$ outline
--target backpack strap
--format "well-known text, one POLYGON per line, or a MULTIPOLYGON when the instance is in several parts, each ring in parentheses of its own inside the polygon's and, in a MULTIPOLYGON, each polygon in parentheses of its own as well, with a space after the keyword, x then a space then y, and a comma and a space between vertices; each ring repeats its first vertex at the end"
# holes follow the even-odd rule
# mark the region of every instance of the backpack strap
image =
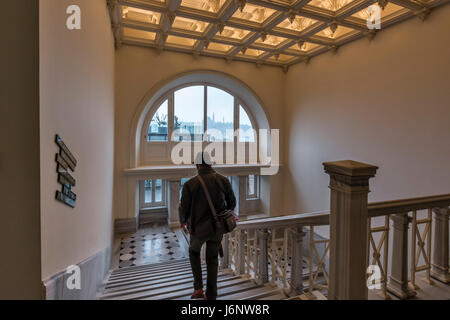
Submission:
POLYGON ((203 190, 205 194, 211 211, 215 220, 217 221, 217 214, 208 190, 206 185, 203 179, 199 174, 198 177, 198 178, 202 186, 203 190))

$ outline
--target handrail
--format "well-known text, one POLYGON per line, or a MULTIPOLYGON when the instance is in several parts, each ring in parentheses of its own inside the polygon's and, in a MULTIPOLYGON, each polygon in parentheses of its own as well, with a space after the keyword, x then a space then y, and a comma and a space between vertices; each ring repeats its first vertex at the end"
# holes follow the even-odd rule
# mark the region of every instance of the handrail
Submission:
POLYGON ((303 226, 320 225, 329 225, 329 212, 325 212, 321 211, 323 212, 318 212, 292 215, 264 218, 248 220, 247 221, 237 222, 237 229, 253 229, 276 228, 298 226, 305 225, 303 226))
POLYGON ((419 210, 434 208, 441 208, 450 206, 450 194, 444 194, 442 195, 430 196, 414 198, 398 200, 370 203, 368 205, 368 217, 374 217, 383 216, 398 213, 402 213, 419 210))

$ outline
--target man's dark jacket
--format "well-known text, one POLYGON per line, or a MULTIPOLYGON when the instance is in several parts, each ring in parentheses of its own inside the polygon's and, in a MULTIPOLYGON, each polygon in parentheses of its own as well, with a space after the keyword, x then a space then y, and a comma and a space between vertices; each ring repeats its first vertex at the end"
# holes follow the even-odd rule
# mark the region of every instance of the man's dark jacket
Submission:
MULTIPOLYGON (((179 208, 179 216, 181 224, 186 224, 188 229, 191 234, 200 237, 207 236, 215 232, 215 227, 212 213, 209 207, 207 199, 197 175, 185 183, 182 190, 182 195, 179 208)), ((232 211, 236 205, 236 199, 229 180, 225 177, 217 173, 210 167, 201 168, 198 172, 204 180, 209 192, 217 214, 227 209, 232 211)))

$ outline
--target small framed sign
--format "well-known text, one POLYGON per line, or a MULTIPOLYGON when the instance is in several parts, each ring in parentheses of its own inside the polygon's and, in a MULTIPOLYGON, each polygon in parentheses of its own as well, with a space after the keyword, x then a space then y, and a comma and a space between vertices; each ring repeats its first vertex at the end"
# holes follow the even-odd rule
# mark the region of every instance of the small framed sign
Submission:
POLYGON ((55 137, 55 142, 59 148, 59 152, 55 156, 55 160, 57 164, 58 181, 61 185, 61 191, 56 191, 55 199, 75 209, 77 195, 72 191, 72 187, 76 186, 76 180, 71 174, 71 172, 74 172, 77 164, 77 161, 66 145, 57 133, 55 137))

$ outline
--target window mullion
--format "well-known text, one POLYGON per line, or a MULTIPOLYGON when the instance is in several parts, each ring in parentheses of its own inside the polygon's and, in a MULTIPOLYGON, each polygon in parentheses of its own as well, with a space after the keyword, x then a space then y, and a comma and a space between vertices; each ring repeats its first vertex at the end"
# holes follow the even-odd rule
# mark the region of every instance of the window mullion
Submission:
POLYGON ((153 179, 150 181, 152 181, 151 183, 152 199, 152 204, 156 202, 155 193, 156 186, 155 181, 157 180, 153 179))
POLYGON ((234 119, 234 127, 233 142, 234 146, 233 151, 234 149, 234 161, 236 164, 238 160, 237 157, 237 151, 239 140, 239 128, 240 124, 239 119, 240 116, 239 111, 240 113, 239 106, 239 99, 236 97, 234 97, 234 115, 233 113, 234 119), (234 133, 238 132, 238 134, 237 135, 234 133))
POLYGON ((171 93, 168 98, 168 140, 169 142, 172 141, 172 137, 174 129, 174 92, 171 92, 171 93))
POLYGON ((204 89, 204 122, 204 130, 203 139, 204 141, 206 137, 205 133, 207 130, 207 87, 205 84, 204 89))

